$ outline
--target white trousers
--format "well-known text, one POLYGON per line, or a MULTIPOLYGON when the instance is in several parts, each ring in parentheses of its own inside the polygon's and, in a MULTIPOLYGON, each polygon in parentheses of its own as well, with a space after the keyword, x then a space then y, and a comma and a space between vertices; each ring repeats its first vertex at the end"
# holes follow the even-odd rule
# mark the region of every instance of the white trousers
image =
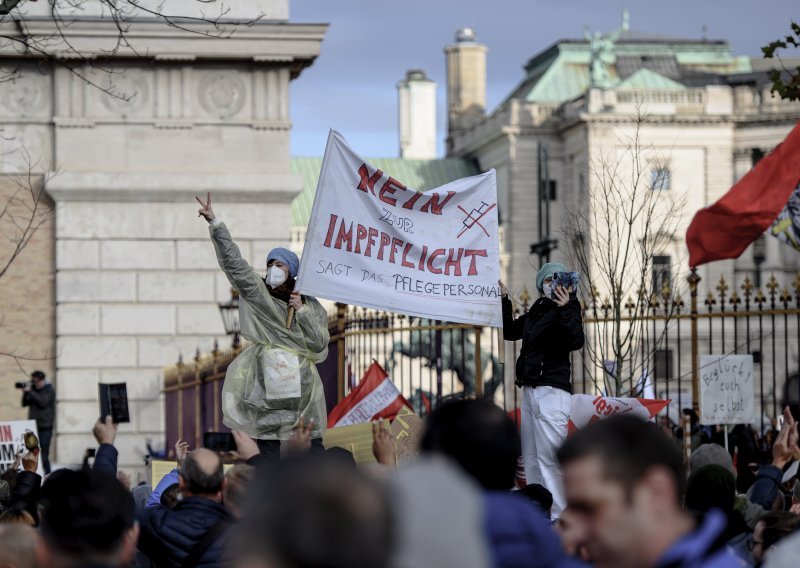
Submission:
POLYGON ((566 505, 561 472, 555 454, 566 438, 571 402, 570 394, 563 390, 548 386, 522 387, 521 422, 522 454, 527 484, 541 484, 552 493, 553 501, 551 516, 554 520, 559 518, 566 505))

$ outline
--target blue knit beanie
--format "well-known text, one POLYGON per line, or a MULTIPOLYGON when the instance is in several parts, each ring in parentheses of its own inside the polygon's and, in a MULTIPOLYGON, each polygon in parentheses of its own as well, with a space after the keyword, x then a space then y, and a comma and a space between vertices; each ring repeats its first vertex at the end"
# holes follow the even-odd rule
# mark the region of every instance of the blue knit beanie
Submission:
POLYGON ((297 277, 300 262, 298 257, 294 252, 282 247, 277 247, 270 251, 267 257, 267 264, 272 260, 277 260, 283 262, 289 269, 290 277, 297 277))
POLYGON ((537 290, 541 293, 543 293, 543 283, 545 279, 549 277, 552 278, 554 273, 561 272, 567 272, 568 270, 563 264, 556 262, 550 262, 543 265, 537 274, 536 283, 537 290))

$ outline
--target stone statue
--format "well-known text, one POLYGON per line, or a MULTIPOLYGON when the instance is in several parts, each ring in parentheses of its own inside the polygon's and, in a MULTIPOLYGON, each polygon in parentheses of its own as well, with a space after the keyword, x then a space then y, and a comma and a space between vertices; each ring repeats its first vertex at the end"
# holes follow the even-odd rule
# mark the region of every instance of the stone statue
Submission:
POLYGON ((591 33, 587 26, 584 30, 584 37, 589 42, 590 48, 590 87, 604 89, 610 87, 610 77, 604 56, 611 53, 614 43, 614 38, 610 35, 604 36, 599 32, 591 33))
MULTIPOLYGON (((476 348, 471 338, 475 333, 471 330, 457 328, 441 330, 441 357, 443 370, 452 370, 463 387, 462 392, 444 396, 442 400, 473 396, 476 391, 476 381, 478 376, 482 376, 487 366, 492 365, 492 378, 485 381, 483 390, 484 398, 491 400, 503 380, 503 367, 490 351, 481 349, 481 358, 483 369, 476 373, 475 364, 476 348)), ((408 341, 395 341, 387 357, 386 369, 392 369, 395 364, 395 354, 402 355, 412 358, 422 358, 427 361, 425 367, 435 368, 435 333, 426 331, 412 332, 408 341)), ((410 401, 418 414, 425 415, 427 410, 422 403, 423 395, 434 405, 436 394, 417 389, 410 401)), ((413 325, 426 326, 435 324, 432 320, 421 318, 412 318, 413 325)))

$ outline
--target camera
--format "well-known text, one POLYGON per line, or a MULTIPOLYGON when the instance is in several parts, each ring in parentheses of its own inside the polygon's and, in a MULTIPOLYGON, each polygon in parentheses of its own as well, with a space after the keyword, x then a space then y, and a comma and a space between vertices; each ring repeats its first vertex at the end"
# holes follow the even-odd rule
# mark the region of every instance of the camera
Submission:
POLYGON ((20 389, 24 389, 32 385, 32 383, 30 382, 16 382, 15 384, 15 388, 20 389))

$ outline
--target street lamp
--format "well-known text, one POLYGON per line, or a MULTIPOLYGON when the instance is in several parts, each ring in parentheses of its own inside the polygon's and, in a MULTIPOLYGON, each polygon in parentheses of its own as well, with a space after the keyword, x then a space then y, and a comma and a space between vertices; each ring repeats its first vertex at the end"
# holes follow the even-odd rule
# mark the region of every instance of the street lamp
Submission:
POLYGON ((238 309, 239 305, 239 293, 235 289, 231 288, 231 297, 230 301, 223 303, 219 303, 218 305, 226 334, 233 337, 232 346, 234 349, 238 349, 240 345, 240 330, 239 313, 238 309))
POLYGON ((756 268, 754 276, 756 290, 761 287, 761 267, 767 259, 767 243, 764 235, 760 235, 753 243, 752 251, 754 263, 756 268))

